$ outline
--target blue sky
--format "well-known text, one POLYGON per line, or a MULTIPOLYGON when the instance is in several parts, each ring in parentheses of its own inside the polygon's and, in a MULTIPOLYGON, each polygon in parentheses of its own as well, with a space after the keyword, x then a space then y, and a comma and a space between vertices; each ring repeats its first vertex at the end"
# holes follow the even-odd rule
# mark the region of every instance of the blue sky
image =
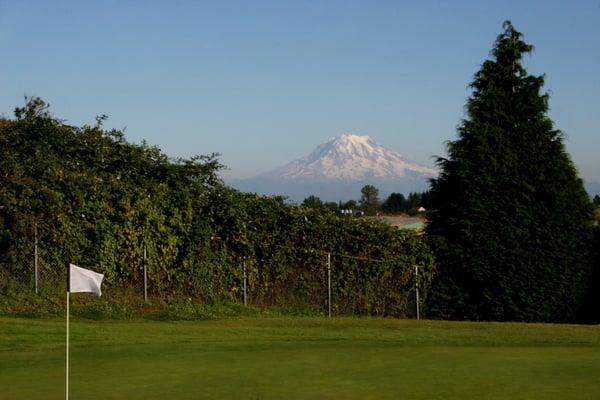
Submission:
POLYGON ((236 2, 146 1, 0 1, 0 114, 11 116, 15 107, 23 104, 23 95, 40 96, 51 104, 52 113, 74 125, 92 124, 96 115, 108 114, 107 128, 125 129, 127 139, 135 143, 145 139, 174 158, 216 152, 230 169, 225 177, 246 177, 268 170, 309 153, 316 145, 345 132, 369 135, 381 144, 423 164, 433 165, 432 155, 445 155, 444 141, 454 139, 469 93, 468 84, 489 52, 504 20, 509 19, 537 49, 524 61, 529 73, 546 74, 546 88, 551 94, 551 118, 566 135, 566 145, 582 176, 589 181, 600 181, 600 1, 419 1, 244 1, 236 2))

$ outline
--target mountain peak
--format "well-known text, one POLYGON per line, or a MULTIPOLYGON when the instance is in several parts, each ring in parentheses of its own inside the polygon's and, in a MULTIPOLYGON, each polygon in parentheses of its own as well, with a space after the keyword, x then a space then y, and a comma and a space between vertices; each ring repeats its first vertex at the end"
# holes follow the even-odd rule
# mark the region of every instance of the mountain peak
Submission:
POLYGON ((356 199, 365 184, 375 185, 380 191, 382 198, 392 192, 405 193, 427 190, 429 179, 438 174, 434 169, 414 163, 398 154, 379 145, 371 137, 347 133, 319 145, 315 150, 306 156, 291 162, 279 168, 256 177, 235 182, 235 186, 241 190, 269 194, 280 194, 298 202, 312 194, 328 201, 356 199))
POLYGON ((333 180, 356 181, 367 178, 384 179, 393 179, 415 174, 420 174, 431 177, 436 175, 436 170, 411 162, 398 154, 379 145, 368 136, 364 136, 351 133, 346 133, 320 145, 309 155, 263 175, 265 177, 293 180, 314 180, 329 181, 333 180))
POLYGON ((345 133, 339 137, 335 138, 330 141, 331 147, 338 151, 351 153, 354 152, 366 153, 373 151, 377 145, 369 136, 363 136, 350 133, 345 133))
POLYGON ((338 137, 332 139, 333 141, 342 142, 363 143, 370 141, 372 139, 368 136, 364 135, 358 135, 353 133, 347 132, 349 133, 345 133, 338 137))

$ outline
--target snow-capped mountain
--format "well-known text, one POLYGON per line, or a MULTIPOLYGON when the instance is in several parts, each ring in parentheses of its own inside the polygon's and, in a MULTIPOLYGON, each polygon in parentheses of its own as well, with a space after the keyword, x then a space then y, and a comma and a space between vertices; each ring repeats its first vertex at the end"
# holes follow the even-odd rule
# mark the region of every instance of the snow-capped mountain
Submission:
POLYGON ((408 160, 400 155, 377 144, 368 136, 361 136, 348 133, 320 145, 308 156, 294 161, 282 167, 261 175, 263 177, 293 180, 336 180, 355 181, 368 178, 383 179, 395 179, 414 174, 418 174, 428 177, 436 176, 436 171, 430 168, 422 166, 408 160))
POLYGON ((342 201, 360 198, 360 189, 367 184, 375 185, 380 191, 380 196, 382 200, 392 192, 405 193, 428 190, 429 179, 437 175, 436 170, 410 161, 397 153, 379 145, 369 137, 348 133, 320 145, 311 153, 305 157, 293 161, 281 167, 249 179, 230 181, 231 185, 244 191, 288 196, 291 200, 300 201, 310 195, 315 195, 326 201, 342 201))

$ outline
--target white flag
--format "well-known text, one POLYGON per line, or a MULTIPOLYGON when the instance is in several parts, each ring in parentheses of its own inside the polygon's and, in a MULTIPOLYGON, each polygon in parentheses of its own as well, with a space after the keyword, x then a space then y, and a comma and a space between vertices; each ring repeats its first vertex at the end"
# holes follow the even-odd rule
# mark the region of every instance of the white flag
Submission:
POLYGON ((104 275, 87 269, 81 268, 73 264, 70 264, 69 273, 69 281, 70 283, 69 292, 73 293, 76 292, 90 292, 96 294, 99 298, 101 295, 101 285, 104 275))

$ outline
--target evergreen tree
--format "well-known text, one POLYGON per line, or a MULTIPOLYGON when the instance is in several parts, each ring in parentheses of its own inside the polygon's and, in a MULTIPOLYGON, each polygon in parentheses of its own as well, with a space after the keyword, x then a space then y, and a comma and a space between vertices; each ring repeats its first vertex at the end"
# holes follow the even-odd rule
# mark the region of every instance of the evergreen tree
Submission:
POLYGON ((313 195, 309 196, 303 200, 302 205, 306 207, 316 209, 320 209, 324 208, 324 204, 322 200, 317 196, 313 195))
POLYGON ((375 215, 380 207, 379 200, 379 190, 375 186, 371 185, 365 185, 361 190, 361 198, 359 202, 361 208, 365 213, 367 215, 375 215))
POLYGON ((382 203, 382 210, 387 213, 399 213, 406 212, 406 199, 404 195, 400 193, 391 193, 386 200, 382 203))
POLYGON ((591 267, 591 208, 589 198, 562 141, 563 136, 547 115, 549 95, 541 93, 545 77, 528 75, 521 63, 523 56, 533 50, 533 46, 523 41, 522 35, 507 21, 496 41, 491 59, 484 62, 471 85, 473 92, 465 107, 467 115, 458 128, 458 139, 448 144, 448 158, 437 159, 442 173, 433 181, 428 201, 431 208, 427 234, 437 254, 438 272, 429 305, 432 315, 461 319, 563 321, 573 319, 585 293, 591 267))
POLYGON ((397 193, 391 193, 386 200, 382 203, 381 207, 384 212, 389 213, 407 213, 412 215, 416 214, 418 209, 422 204, 425 193, 410 192, 407 198, 403 194, 397 193))
POLYGON ((416 214, 418 209, 421 205, 422 199, 422 194, 420 193, 413 193, 411 192, 408 197, 407 199, 406 206, 406 212, 412 215, 416 214))
POLYGON ((355 210, 358 206, 358 203, 355 201, 357 200, 350 200, 342 203, 341 200, 338 206, 339 209, 351 210, 355 210))

